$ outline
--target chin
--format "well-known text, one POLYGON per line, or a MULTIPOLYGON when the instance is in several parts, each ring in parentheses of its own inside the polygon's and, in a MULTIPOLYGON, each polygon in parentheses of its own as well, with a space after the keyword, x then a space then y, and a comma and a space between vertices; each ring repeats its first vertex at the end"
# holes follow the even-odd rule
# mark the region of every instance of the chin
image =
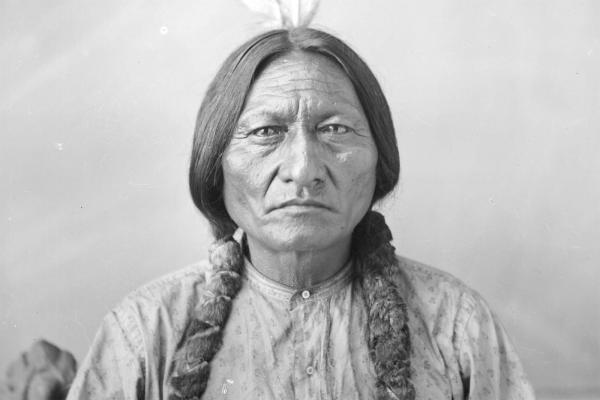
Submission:
POLYGON ((335 226, 323 224, 310 225, 302 224, 281 226, 277 229, 271 229, 266 236, 265 240, 271 248, 277 251, 311 251, 324 249, 333 246, 351 235, 351 232, 347 233, 342 229, 335 226))

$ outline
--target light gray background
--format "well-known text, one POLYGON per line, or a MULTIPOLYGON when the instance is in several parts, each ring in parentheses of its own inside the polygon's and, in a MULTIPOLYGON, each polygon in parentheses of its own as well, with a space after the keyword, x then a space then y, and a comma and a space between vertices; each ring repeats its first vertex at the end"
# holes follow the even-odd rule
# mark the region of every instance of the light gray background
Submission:
MULTIPOLYGON (((398 252, 453 273, 484 295, 510 332, 540 397, 578 398, 600 396, 600 160, 600 2, 567 0, 525 1, 358 1, 324 0, 315 23, 349 42, 372 66, 388 97, 396 123, 403 168, 401 187, 383 208, 394 230, 398 252)), ((235 0, 154 1, 0 0, 0 369, 39 336, 72 350, 81 360, 103 315, 125 294, 146 281, 205 257, 209 239, 207 226, 188 196, 186 173, 195 114, 207 84, 228 52, 261 29, 255 17, 235 0)))

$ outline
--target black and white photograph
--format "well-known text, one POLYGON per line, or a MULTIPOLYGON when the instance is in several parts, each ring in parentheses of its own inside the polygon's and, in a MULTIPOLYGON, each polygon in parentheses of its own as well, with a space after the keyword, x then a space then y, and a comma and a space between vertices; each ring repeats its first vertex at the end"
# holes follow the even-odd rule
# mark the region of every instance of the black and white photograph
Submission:
POLYGON ((0 0, 0 400, 206 400, 210 399, 301 400, 600 400, 600 3, 593 0, 426 1, 368 0, 105 0, 0 0))

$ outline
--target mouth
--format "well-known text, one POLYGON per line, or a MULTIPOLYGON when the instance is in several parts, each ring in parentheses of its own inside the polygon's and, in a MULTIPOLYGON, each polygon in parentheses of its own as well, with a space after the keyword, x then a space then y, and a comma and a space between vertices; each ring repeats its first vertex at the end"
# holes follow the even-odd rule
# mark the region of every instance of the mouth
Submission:
POLYGON ((281 203, 272 208, 271 211, 279 209, 287 208, 310 209, 320 209, 331 210, 331 208, 325 204, 311 199, 292 199, 281 203))

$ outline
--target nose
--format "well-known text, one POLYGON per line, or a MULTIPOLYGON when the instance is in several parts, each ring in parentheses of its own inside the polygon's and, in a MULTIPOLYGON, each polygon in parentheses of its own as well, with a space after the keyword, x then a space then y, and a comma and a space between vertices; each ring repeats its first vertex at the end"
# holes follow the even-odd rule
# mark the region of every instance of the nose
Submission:
POLYGON ((295 184, 298 190, 309 189, 310 191, 319 190, 323 187, 327 176, 323 151, 317 137, 305 128, 299 128, 291 133, 285 145, 285 150, 281 152, 282 158, 279 170, 279 178, 286 183, 291 183, 295 184))

